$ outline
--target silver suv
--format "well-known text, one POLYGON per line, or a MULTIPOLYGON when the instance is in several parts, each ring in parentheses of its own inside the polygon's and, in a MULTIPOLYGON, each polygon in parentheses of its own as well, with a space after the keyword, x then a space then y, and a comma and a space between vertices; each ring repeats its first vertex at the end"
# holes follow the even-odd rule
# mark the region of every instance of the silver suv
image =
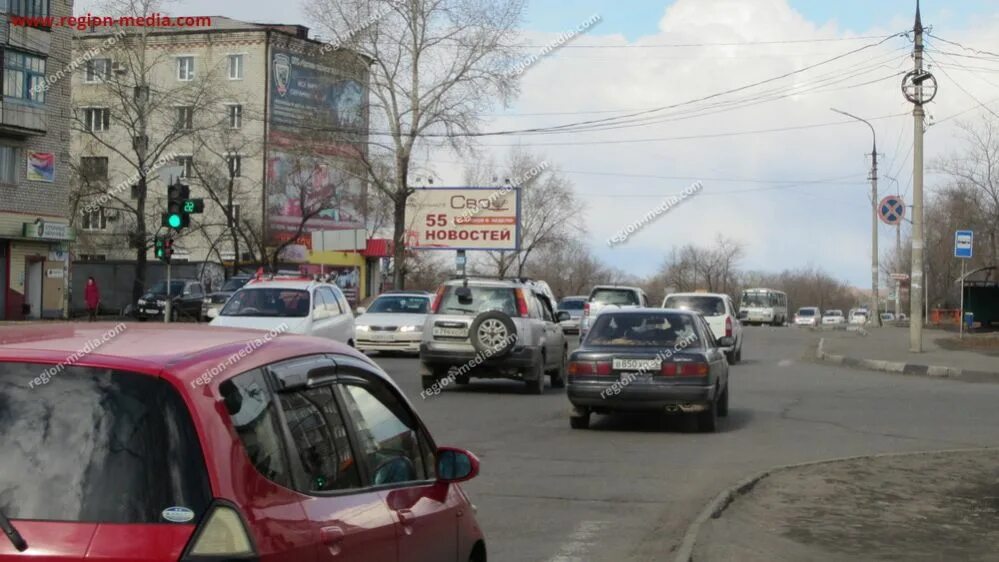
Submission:
POLYGON ((443 380, 467 385, 471 378, 505 378, 524 381, 529 392, 540 395, 544 392, 546 374, 550 376, 552 387, 559 388, 565 387, 567 342, 559 322, 569 319, 568 312, 556 313, 547 285, 524 278, 514 279, 475 278, 449 280, 438 288, 424 327, 420 351, 422 384, 425 391, 438 389, 448 383, 443 380))

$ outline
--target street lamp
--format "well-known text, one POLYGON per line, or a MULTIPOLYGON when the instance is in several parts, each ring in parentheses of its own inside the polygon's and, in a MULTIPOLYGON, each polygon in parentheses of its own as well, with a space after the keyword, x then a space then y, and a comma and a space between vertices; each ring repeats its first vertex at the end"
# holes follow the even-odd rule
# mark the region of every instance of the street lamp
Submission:
POLYGON ((872 192, 871 198, 872 206, 872 277, 871 312, 875 326, 881 326, 879 298, 879 266, 878 243, 878 206, 876 133, 872 124, 867 120, 847 112, 833 108, 829 108, 833 111, 864 123, 869 127, 872 133, 872 166, 870 176, 872 192))

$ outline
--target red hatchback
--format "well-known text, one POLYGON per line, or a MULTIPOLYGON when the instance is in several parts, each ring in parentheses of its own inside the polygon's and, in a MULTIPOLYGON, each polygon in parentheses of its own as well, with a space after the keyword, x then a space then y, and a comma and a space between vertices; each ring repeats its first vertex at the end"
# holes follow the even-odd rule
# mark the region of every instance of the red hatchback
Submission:
POLYGON ((478 474, 478 459, 462 449, 438 448, 404 396, 376 364, 351 348, 325 339, 294 336, 262 336, 262 332, 161 325, 54 324, 0 328, 0 529, 0 561, 150 561, 399 562, 486 561, 485 543, 470 501, 458 484, 478 474))

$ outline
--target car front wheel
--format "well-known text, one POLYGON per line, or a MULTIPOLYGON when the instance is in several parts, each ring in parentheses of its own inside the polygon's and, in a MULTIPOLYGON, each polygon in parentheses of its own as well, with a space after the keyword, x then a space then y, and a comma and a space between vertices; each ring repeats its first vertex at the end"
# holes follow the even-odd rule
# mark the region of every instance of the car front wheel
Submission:
POLYGON ((531 368, 532 374, 536 377, 532 380, 526 380, 525 383, 530 394, 540 395, 544 394, 545 384, 544 357, 541 357, 536 365, 531 368))
POLYGON ((570 427, 573 429, 588 429, 590 424, 590 412, 585 413, 580 415, 574 415, 570 416, 570 427))
POLYGON ((718 399, 710 401, 706 410, 697 414, 697 424, 699 432, 714 432, 717 430, 718 418, 718 399))
POLYGON ((553 388, 564 388, 566 385, 566 373, 567 353, 567 349, 564 349, 562 358, 556 371, 554 371, 551 379, 553 388))

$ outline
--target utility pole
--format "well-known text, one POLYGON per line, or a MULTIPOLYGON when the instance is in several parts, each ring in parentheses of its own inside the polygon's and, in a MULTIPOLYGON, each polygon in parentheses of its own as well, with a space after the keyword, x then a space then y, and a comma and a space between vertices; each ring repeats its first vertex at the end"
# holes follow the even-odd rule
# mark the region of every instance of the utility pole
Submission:
POLYGON ((878 238, 878 178, 876 136, 875 129, 869 121, 852 114, 831 107, 834 112, 839 113, 864 123, 871 129, 873 141, 872 146, 872 165, 869 178, 872 190, 871 196, 872 242, 872 262, 871 266, 872 286, 869 315, 870 321, 874 326, 881 326, 879 291, 879 261, 878 238))
POLYGON ((928 299, 928 295, 925 291, 924 258, 923 191, 924 122, 925 116, 923 106, 935 97, 937 90, 937 84, 934 77, 923 69, 924 30, 921 20, 919 1, 917 0, 914 30, 914 70, 909 72, 904 78, 902 88, 904 95, 914 106, 913 194, 911 283, 910 316, 910 352, 922 352, 922 337, 924 317, 924 299, 928 299))

